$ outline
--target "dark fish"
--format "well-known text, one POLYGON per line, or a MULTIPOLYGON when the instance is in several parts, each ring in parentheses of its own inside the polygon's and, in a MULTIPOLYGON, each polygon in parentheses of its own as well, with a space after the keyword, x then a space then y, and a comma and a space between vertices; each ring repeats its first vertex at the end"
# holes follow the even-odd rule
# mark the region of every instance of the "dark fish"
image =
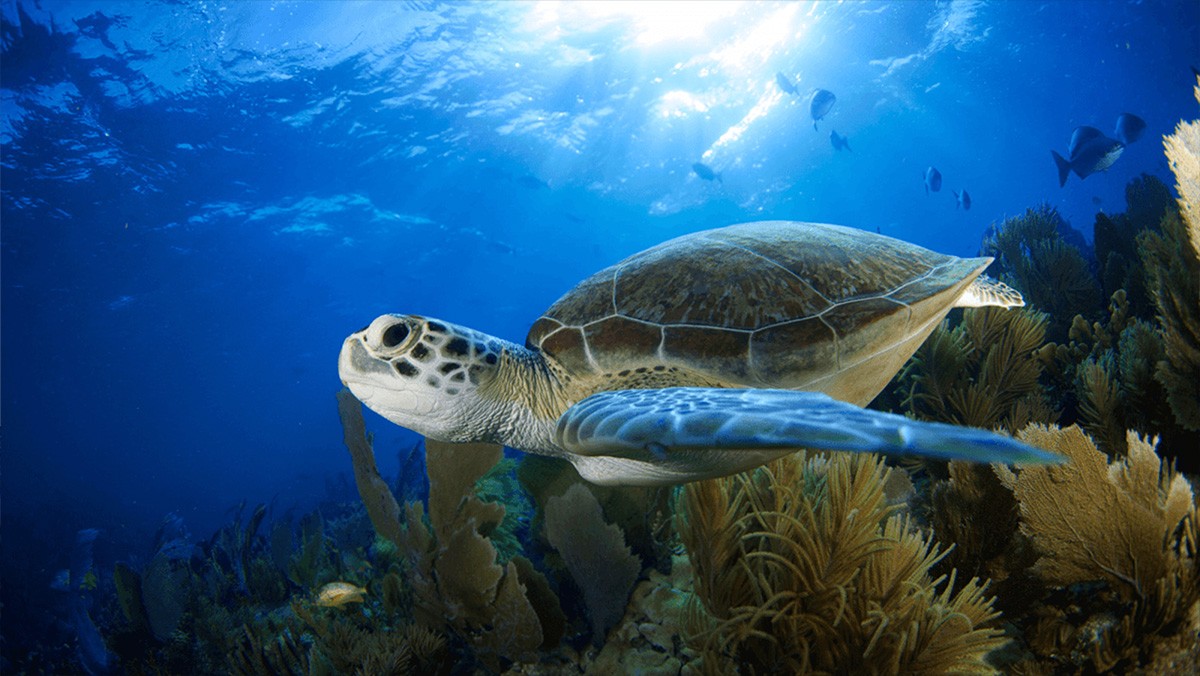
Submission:
POLYGON ((775 74, 775 80, 780 89, 785 93, 791 95, 796 94, 797 90, 793 81, 785 74, 781 70, 775 74))
POLYGON ((1101 205, 1103 201, 1101 197, 1097 196, 1093 196, 1092 199, 1092 203, 1097 206, 1101 205))
POLYGON ((1068 158, 1073 158, 1078 153, 1080 148, 1084 145, 1096 139, 1105 137, 1099 129, 1089 126, 1081 126, 1074 129, 1068 146, 1068 158))
POLYGON ((707 181, 711 181, 715 180, 723 184, 723 181, 720 173, 715 172, 712 168, 705 164, 700 162, 692 164, 693 171, 702 179, 707 181))
POLYGON ((810 114, 813 120, 814 130, 817 130, 817 122, 825 117, 829 112, 836 101, 836 97, 832 92, 822 89, 818 89, 814 91, 810 100, 810 114))
POLYGON ((925 190, 927 195, 931 192, 939 192, 942 184, 942 177, 939 171, 934 166, 929 166, 926 171, 924 176, 925 190))
POLYGON ((1065 186, 1068 175, 1073 170, 1081 180, 1094 173, 1108 169, 1122 154, 1124 146, 1121 142, 1106 136, 1095 127, 1081 126, 1074 130, 1068 149, 1068 158, 1064 158, 1052 149, 1051 153, 1057 167, 1060 187, 1065 186))
POLYGON ((1117 140, 1126 145, 1135 142, 1141 137, 1147 126, 1144 120, 1137 116, 1130 113, 1122 113, 1118 118, 1116 124, 1114 134, 1117 140))
POLYGON ((839 151, 843 149, 847 150, 851 150, 848 144, 848 138, 837 133, 836 130, 831 130, 830 139, 832 146, 833 144, 834 149, 839 151))
POLYGON ((962 207, 964 211, 971 209, 971 200, 970 196, 965 189, 960 192, 955 191, 956 203, 956 209, 962 207))

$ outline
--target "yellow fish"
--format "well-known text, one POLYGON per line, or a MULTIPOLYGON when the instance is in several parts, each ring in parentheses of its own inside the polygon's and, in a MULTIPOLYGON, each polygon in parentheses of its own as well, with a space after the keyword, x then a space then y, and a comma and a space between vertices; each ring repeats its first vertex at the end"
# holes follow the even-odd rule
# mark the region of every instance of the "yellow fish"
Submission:
POLYGON ((322 587, 316 596, 316 605, 327 607, 341 607, 349 603, 363 603, 368 589, 344 582, 331 582, 322 587))

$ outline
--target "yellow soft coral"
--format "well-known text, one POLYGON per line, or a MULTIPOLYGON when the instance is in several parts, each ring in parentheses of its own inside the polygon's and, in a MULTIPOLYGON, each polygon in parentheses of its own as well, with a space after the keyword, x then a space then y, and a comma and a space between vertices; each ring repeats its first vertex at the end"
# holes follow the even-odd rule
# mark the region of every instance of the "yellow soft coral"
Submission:
MULTIPOLYGON (((1190 122, 1180 122, 1174 135, 1164 138, 1166 154, 1177 180, 1179 214, 1170 213, 1162 220, 1162 233, 1146 232, 1139 236, 1139 251, 1148 276, 1147 284, 1156 305, 1164 339, 1165 359, 1159 363, 1156 375, 1166 390, 1169 404, 1179 425, 1189 430, 1200 430, 1200 400, 1195 382, 1200 378, 1200 119, 1190 122)), ((1196 92, 1200 99, 1200 85, 1196 92)))
MULTIPOLYGON (((1176 187, 1179 194, 1179 203, 1182 217, 1187 225, 1187 231, 1194 259, 1200 261, 1200 119, 1189 122, 1180 122, 1177 126, 1174 134, 1164 138, 1165 152, 1177 181, 1176 187)), ((1200 104, 1200 77, 1193 91, 1200 104)))
POLYGON ((1001 427, 1015 432, 1031 421, 1047 422, 1058 418, 1046 402, 1038 381, 1043 365, 1036 351, 1043 346, 1047 316, 1034 311, 979 308, 964 311, 962 323, 951 330, 945 322, 936 329, 908 363, 898 380, 899 386, 907 389, 907 406, 913 417, 988 429, 1001 427))
POLYGON ((1200 598, 1196 551, 1198 509, 1189 483, 1169 466, 1163 466, 1151 443, 1131 431, 1127 436, 1128 455, 1111 463, 1079 427, 1060 428, 1031 425, 1020 433, 1021 441, 1066 455, 1070 461, 1059 465, 1023 469, 1017 474, 1005 467, 995 466, 996 473, 1018 500, 1022 532, 1029 536, 1040 556, 1033 569, 1050 585, 1060 587, 1102 581, 1115 592, 1125 613, 1123 619, 1090 637, 1093 663, 1104 670, 1123 662, 1144 663, 1156 642, 1177 633, 1200 598))
POLYGON ((695 571, 695 590, 702 607, 695 607, 688 637, 702 658, 701 673, 851 673, 974 673, 995 671, 983 658, 1006 641, 989 624, 997 615, 976 579, 956 585, 955 576, 934 578, 929 569, 944 555, 883 497, 888 471, 877 456, 836 454, 828 459, 797 454, 745 474, 687 485, 683 490, 679 530, 695 571))

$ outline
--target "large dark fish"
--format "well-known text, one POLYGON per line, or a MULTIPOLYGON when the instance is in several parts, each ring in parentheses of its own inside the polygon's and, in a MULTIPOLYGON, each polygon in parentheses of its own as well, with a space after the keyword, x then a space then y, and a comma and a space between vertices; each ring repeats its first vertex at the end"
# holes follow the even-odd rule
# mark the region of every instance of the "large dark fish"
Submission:
POLYGON ((715 172, 712 168, 705 164, 700 162, 692 164, 693 171, 702 179, 707 181, 711 181, 715 180, 723 184, 723 180, 720 173, 715 172))
POLYGON ((1050 151, 1058 169, 1060 187, 1064 186, 1071 170, 1082 180, 1093 173, 1106 170, 1119 158, 1125 147, 1120 141, 1110 138, 1094 127, 1082 126, 1075 129, 1068 147, 1068 157, 1064 158, 1055 151, 1050 151))
POLYGON ((814 91, 810 100, 810 114, 813 120, 814 130, 817 130, 817 121, 821 120, 828 114, 836 101, 836 97, 832 92, 822 89, 818 89, 814 91))
POLYGON ((848 151, 852 149, 848 146, 848 138, 837 133, 836 130, 831 130, 830 139, 832 146, 833 144, 834 149, 839 151, 844 149, 848 151))
POLYGON ((785 74, 781 70, 775 74, 775 80, 780 89, 786 94, 793 95, 797 93, 796 87, 793 81, 785 74))
POLYGON ((942 177, 939 171, 934 166, 929 166, 926 171, 924 177, 925 190, 927 195, 931 192, 939 192, 942 184, 942 177))
POLYGON ((1147 126, 1144 120, 1137 116, 1130 113, 1122 113, 1117 120, 1114 133, 1115 138, 1125 145, 1135 142, 1141 137, 1147 126))
POLYGON ((971 200, 970 196, 964 188, 961 192, 954 192, 956 199, 956 209, 962 207, 964 211, 971 209, 971 200))

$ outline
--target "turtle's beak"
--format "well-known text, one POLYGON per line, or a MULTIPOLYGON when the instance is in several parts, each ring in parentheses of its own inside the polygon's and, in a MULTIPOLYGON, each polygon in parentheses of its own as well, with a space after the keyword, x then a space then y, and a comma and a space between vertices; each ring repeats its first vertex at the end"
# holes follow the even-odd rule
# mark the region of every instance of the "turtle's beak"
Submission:
POLYGON ((362 401, 368 399, 372 389, 379 386, 381 380, 392 377, 388 362, 373 355, 366 347, 364 340, 364 332, 358 332, 347 337, 343 344, 338 361, 339 376, 343 384, 347 387, 362 401))

